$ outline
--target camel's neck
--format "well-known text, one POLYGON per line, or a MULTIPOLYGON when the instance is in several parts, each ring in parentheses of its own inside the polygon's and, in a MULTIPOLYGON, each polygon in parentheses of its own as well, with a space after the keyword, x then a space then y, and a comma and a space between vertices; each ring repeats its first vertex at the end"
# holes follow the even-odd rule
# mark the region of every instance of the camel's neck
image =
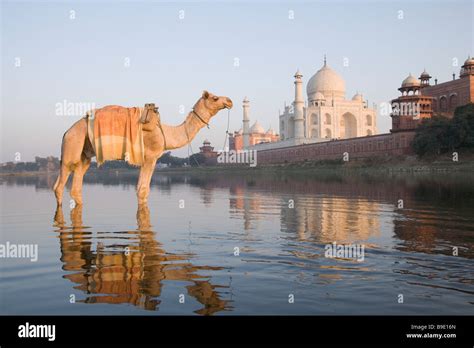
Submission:
POLYGON ((165 150, 171 150, 179 148, 184 146, 190 143, 194 138, 201 128, 202 128, 206 125, 198 118, 201 117, 207 123, 209 119, 209 113, 200 112, 196 110, 200 117, 197 116, 191 111, 188 115, 185 121, 181 124, 177 126, 171 126, 163 124, 162 127, 165 138, 166 146, 165 150))

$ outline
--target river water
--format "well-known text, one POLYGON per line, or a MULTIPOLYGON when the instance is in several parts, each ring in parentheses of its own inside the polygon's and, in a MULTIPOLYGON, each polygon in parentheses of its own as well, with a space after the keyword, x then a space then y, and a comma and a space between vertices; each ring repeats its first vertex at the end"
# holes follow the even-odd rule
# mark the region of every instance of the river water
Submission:
POLYGON ((67 193, 62 210, 56 210, 54 197, 50 189, 56 178, 52 176, 1 177, 1 243, 38 245, 38 260, 10 257, 0 259, 0 314, 120 314, 248 315, 283 314, 315 315, 322 314, 474 314, 474 186, 469 175, 454 174, 394 175, 362 175, 334 173, 279 173, 275 172, 184 174, 156 173, 153 179, 148 206, 137 207, 135 193, 136 175, 100 172, 86 174, 84 189, 84 206, 72 207, 67 193), (326 250, 333 245, 358 246, 364 252, 357 257, 328 257, 326 250))

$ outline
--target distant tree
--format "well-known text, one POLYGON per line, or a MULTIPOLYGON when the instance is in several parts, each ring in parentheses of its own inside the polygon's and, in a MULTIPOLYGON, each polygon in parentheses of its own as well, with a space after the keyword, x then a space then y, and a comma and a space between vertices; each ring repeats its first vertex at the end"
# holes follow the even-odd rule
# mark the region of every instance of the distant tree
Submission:
POLYGON ((14 163, 13 170, 13 172, 36 171, 38 171, 39 167, 37 163, 31 162, 17 162, 19 163, 14 163))
POLYGON ((37 171, 39 170, 39 166, 36 163, 32 162, 25 162, 24 170, 27 171, 37 171))
POLYGON ((416 134, 413 143, 413 147, 416 153, 420 156, 433 155, 437 155, 441 154, 446 146, 447 129, 449 126, 449 119, 442 116, 435 116, 431 118, 423 120, 416 130, 416 134))
POLYGON ((167 151, 169 152, 166 152, 159 158, 158 163, 170 164, 171 151, 167 151))
POLYGON ((100 168, 103 169, 128 169, 137 168, 133 166, 124 161, 116 160, 118 161, 107 161, 102 164, 100 168))
POLYGON ((454 115, 453 122, 459 133, 462 146, 468 148, 474 148, 474 103, 471 103, 457 108, 454 115))
POLYGON ((167 152, 166 151, 158 161, 158 163, 162 163, 167 164, 171 167, 180 167, 184 165, 184 164, 189 162, 187 158, 183 158, 172 156, 170 151, 167 152))
POLYGON ((206 161, 206 157, 202 154, 201 153, 197 153, 192 155, 191 155, 188 160, 188 163, 192 166, 199 166, 204 165, 206 161))

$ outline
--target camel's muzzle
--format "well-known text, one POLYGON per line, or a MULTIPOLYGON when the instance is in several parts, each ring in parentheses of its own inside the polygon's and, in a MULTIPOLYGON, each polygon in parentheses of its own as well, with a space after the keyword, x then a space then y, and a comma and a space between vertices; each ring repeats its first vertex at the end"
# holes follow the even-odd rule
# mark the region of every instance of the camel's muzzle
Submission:
POLYGON ((233 103, 231 99, 230 98, 226 98, 226 101, 224 103, 225 108, 231 109, 233 107, 233 103))

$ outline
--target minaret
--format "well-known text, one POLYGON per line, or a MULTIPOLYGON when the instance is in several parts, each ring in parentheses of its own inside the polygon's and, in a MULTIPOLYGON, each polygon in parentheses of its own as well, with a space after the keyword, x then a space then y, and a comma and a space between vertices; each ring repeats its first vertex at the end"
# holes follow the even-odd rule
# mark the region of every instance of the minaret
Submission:
POLYGON ((248 110, 249 108, 249 101, 246 96, 243 101, 243 145, 244 149, 248 147, 249 145, 249 121, 250 123, 248 110))
POLYGON ((430 82, 429 81, 431 77, 426 71, 426 69, 424 69, 424 70, 421 74, 419 78, 419 79, 421 83, 421 88, 425 87, 430 86, 430 82))
POLYGON ((304 123, 303 112, 304 108, 303 89, 302 75, 299 70, 294 74, 295 80, 295 99, 293 104, 294 106, 294 130, 296 139, 304 139, 304 123))

